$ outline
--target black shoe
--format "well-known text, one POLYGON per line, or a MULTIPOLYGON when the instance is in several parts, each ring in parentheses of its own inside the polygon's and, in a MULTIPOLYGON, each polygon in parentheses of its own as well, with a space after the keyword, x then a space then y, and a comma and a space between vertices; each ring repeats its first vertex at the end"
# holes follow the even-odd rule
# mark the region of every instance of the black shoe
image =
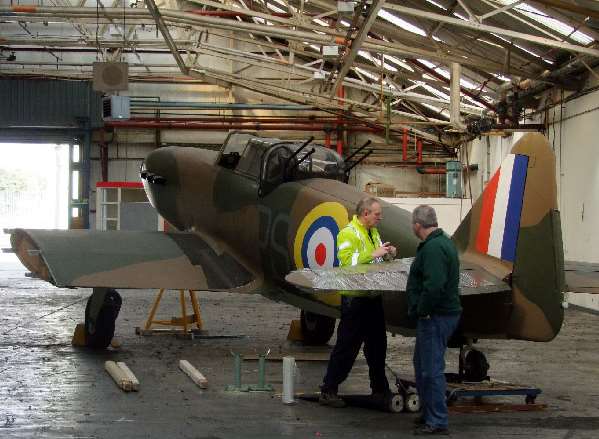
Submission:
POLYGON ((328 406, 336 408, 342 408, 347 406, 346 402, 335 393, 321 392, 319 399, 319 404, 324 406, 328 406))
POLYGON ((425 424, 419 427, 418 427, 414 430, 414 434, 417 435, 449 435, 449 430, 446 428, 439 428, 430 426, 427 424, 425 424))
POLYGON ((388 389, 384 391, 373 391, 370 396, 372 400, 383 402, 390 400, 393 396, 393 393, 388 389))
POLYGON ((423 415, 417 416, 419 417, 414 418, 413 422, 416 427, 426 425, 426 423, 423 415))

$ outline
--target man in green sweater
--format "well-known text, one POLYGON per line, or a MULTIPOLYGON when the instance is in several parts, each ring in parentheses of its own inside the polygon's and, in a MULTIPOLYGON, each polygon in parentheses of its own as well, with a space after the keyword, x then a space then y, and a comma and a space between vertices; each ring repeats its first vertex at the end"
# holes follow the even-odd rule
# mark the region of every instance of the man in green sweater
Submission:
POLYGON ((448 419, 446 401, 446 384, 444 372, 445 364, 444 357, 448 341, 458 325, 462 309, 459 294, 459 259, 455 246, 449 237, 438 227, 436 214, 432 206, 420 205, 413 211, 412 222, 414 234, 422 240, 418 247, 416 256, 411 266, 407 284, 408 314, 417 320, 416 344, 414 354, 414 364, 417 390, 421 401, 422 416, 416 421, 418 425, 414 434, 448 434, 448 419))
MULTIPOLYGON (((366 292, 342 291, 341 316, 337 331, 337 341, 332 351, 321 389, 320 404, 335 407, 345 407, 345 402, 337 396, 338 385, 347 378, 362 345, 364 343, 364 354, 369 367, 370 384, 373 395, 383 398, 390 392, 385 372, 385 363, 387 343, 386 338, 386 328, 381 295, 366 292)), ((374 198, 370 197, 362 200, 357 205, 356 214, 346 227, 341 230, 337 236, 338 258, 341 266, 383 262, 385 258, 392 258, 396 256, 396 248, 387 242, 383 243, 376 226, 382 218, 382 209, 380 203, 374 198)))

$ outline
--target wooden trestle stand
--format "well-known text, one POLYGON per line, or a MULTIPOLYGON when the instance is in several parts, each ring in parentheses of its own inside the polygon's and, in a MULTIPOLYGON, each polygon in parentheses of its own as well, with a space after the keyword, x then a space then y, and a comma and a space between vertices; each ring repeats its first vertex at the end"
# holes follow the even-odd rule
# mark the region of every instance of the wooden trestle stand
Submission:
POLYGON ((181 308, 181 317, 173 317, 169 320, 155 320, 155 316, 161 300, 166 289, 160 289, 156 297, 147 320, 143 329, 137 327, 135 332, 139 335, 150 335, 158 333, 167 333, 187 335, 198 332, 202 330, 202 323, 199 304, 194 290, 187 290, 189 295, 193 310, 193 315, 187 315, 187 308, 185 296, 185 290, 181 289, 171 291, 178 291, 181 308), (152 325, 159 325, 172 327, 168 329, 153 329, 152 325), (173 329, 174 326, 183 329, 173 329), (194 323, 197 328, 193 328, 194 323))

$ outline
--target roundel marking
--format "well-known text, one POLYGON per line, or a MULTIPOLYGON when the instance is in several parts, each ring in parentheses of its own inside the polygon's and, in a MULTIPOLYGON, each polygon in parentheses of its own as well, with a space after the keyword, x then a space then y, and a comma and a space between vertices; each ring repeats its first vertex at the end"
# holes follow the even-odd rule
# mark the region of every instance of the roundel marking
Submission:
POLYGON ((337 242, 337 235, 341 229, 348 223, 348 213, 344 206, 336 202, 325 202, 314 207, 302 220, 297 230, 294 242, 294 260, 297 268, 312 268, 312 269, 338 266, 338 261, 336 256, 337 242))

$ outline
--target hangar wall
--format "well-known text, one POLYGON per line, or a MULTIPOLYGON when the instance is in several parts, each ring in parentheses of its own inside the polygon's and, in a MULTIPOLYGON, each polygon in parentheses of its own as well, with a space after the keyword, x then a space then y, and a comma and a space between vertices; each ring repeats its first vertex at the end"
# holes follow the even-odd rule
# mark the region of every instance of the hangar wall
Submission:
MULTIPOLYGON (((596 231, 596 226, 599 222, 599 168, 599 149, 597 145, 596 123, 599 106, 599 89, 549 110, 549 122, 547 135, 556 155, 556 176, 558 188, 558 200, 561 213, 565 259, 570 260, 578 260, 590 262, 599 262, 599 235, 596 231)), ((476 199, 511 147, 525 133, 515 133, 508 137, 486 137, 472 142, 469 149, 471 163, 479 163, 479 171, 471 176, 473 198, 476 199)), ((553 96, 556 102, 561 96, 553 96)))

